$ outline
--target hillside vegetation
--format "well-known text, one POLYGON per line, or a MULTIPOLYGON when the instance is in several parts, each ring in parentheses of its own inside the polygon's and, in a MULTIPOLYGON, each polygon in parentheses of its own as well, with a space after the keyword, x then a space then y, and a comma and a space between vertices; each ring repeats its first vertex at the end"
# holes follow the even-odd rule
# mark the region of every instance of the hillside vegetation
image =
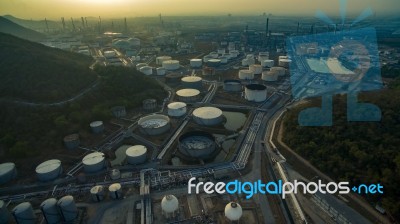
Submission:
POLYGON ((45 35, 36 31, 29 29, 18 24, 12 21, 5 17, 1 16, 0 17, 0 32, 10 34, 27 40, 36 41, 40 41, 44 39, 45 35))

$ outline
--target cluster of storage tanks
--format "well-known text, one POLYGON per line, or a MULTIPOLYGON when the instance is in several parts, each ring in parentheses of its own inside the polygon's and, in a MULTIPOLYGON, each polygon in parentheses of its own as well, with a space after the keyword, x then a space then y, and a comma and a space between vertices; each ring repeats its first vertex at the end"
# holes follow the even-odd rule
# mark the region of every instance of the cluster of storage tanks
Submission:
MULTIPOLYGON (((40 204, 40 210, 43 215, 44 220, 49 224, 68 223, 73 223, 78 217, 79 212, 74 200, 73 196, 68 195, 63 197, 58 200, 54 198, 47 199, 40 204)), ((31 203, 29 202, 23 202, 14 207, 11 213, 14 218, 16 223, 31 224, 39 223, 36 215, 31 203)), ((4 202, 0 200, 0 223, 8 223, 10 218, 9 213, 4 202)))
MULTIPOLYGON (((100 185, 93 186, 90 190, 91 197, 93 201, 98 202, 103 201, 105 198, 106 193, 105 191, 105 187, 100 185)), ((110 198, 114 199, 114 200, 123 198, 123 196, 122 187, 120 183, 114 183, 108 186, 108 193, 110 197, 110 198)))
MULTIPOLYGON (((224 50, 226 49, 218 49, 217 52, 211 52, 207 55, 204 56, 202 61, 211 67, 217 67, 221 64, 225 64, 228 63, 228 60, 235 58, 239 55, 239 51, 232 49, 233 50, 229 50, 229 53, 224 50)), ((199 67, 197 66, 193 66, 191 62, 192 67, 199 67)), ((200 62, 196 62, 196 65, 200 64, 198 63, 200 62)))

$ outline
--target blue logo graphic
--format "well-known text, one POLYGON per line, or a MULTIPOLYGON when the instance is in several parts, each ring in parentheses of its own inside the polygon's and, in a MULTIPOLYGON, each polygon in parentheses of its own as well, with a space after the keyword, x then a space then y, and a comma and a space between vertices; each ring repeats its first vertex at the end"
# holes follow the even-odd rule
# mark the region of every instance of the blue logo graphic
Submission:
MULTIPOLYGON (((374 28, 344 29, 346 1, 342 0, 340 13, 342 20, 341 30, 337 32, 337 25, 322 12, 318 11, 315 15, 322 20, 335 28, 335 32, 313 34, 288 38, 287 43, 287 48, 288 56, 293 60, 290 65, 292 92, 294 99, 300 99, 314 97, 321 97, 322 100, 321 107, 308 108, 300 112, 298 120, 300 126, 332 126, 332 111, 333 105, 332 96, 336 94, 347 94, 347 121, 381 121, 381 111, 377 106, 369 103, 362 103, 358 102, 358 96, 359 92, 378 90, 382 88, 379 54, 377 45, 376 32, 374 28)), ((372 14, 372 9, 366 9, 361 15, 354 20, 350 27, 360 21, 372 14)))

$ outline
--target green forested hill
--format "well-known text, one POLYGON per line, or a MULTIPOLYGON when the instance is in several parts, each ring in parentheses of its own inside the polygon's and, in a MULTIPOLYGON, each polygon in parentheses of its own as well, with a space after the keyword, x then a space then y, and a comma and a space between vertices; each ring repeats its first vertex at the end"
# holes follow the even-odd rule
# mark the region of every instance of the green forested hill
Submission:
POLYGON ((337 96, 334 101, 334 119, 332 127, 300 127, 297 122, 297 117, 301 109, 312 105, 319 105, 318 101, 314 100, 311 104, 300 106, 288 112, 284 120, 285 128, 284 140, 287 144, 321 170, 337 180, 345 180, 355 184, 364 183, 381 183, 384 187, 384 195, 367 195, 367 197, 372 204, 379 203, 398 220, 400 220, 400 176, 400 90, 395 90, 391 89, 363 94, 361 98, 377 105, 382 109, 382 118, 381 122, 348 122, 346 115, 346 96, 337 96))

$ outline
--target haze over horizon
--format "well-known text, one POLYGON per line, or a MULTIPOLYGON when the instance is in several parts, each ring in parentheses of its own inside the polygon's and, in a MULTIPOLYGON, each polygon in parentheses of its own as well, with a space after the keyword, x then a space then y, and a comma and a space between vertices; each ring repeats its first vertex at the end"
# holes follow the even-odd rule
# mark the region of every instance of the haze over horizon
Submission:
MULTIPOLYGON (((275 15, 303 15, 314 16, 316 11, 320 10, 333 17, 339 16, 339 0, 254 0, 250 1, 240 0, 203 0, 199 1, 187 0, 60 0, 56 1, 52 0, 3 0, 0 4, 0 15, 12 15, 19 18, 28 19, 42 19, 45 17, 49 19, 58 19, 62 17, 100 16, 104 18, 132 17, 151 16, 156 16, 160 13, 165 16, 177 16, 226 15, 230 13, 233 15, 260 15, 264 13, 275 15)), ((369 6, 377 16, 391 15, 400 12, 400 7, 399 0, 348 0, 346 9, 348 17, 356 16, 369 6)))

